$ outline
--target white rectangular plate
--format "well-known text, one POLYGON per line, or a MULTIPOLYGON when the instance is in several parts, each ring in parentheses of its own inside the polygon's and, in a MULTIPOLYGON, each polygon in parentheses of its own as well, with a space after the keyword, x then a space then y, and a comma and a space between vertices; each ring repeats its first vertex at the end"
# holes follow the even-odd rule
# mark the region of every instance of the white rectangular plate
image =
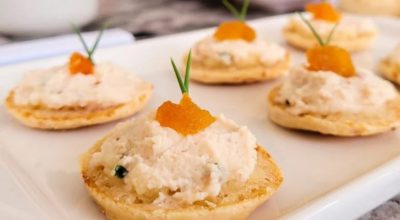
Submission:
MULTIPOLYGON (((337 219, 354 218, 389 198, 400 191, 400 133, 396 131, 371 137, 361 138, 339 138, 289 130, 276 126, 267 119, 266 92, 275 82, 262 83, 236 86, 210 86, 191 83, 191 94, 195 101, 215 114, 223 113, 241 124, 247 125, 255 133, 259 143, 267 149, 283 170, 285 180, 279 191, 266 203, 256 210, 250 218, 251 220, 280 218, 295 219, 337 219)), ((0 105, 0 162, 11 175, 25 196, 12 197, 8 188, 0 187, 0 202, 18 210, 17 202, 30 200, 33 208, 19 219, 28 219, 38 213, 50 219, 104 219, 86 192, 79 173, 79 155, 115 125, 114 123, 69 131, 44 131, 27 128, 19 124, 7 114, 5 107, 0 105)), ((97 61, 110 61, 132 70, 155 85, 155 92, 150 103, 140 114, 151 111, 166 99, 178 101, 180 92, 169 62, 170 57, 180 60, 187 49, 196 41, 210 34, 212 29, 192 32, 146 40, 127 45, 99 50, 95 57, 97 61)), ((400 33, 400 23, 391 19, 375 18, 380 30, 378 41, 372 49, 354 56, 357 65, 374 69, 379 59, 393 48, 400 33)), ((0 68, 0 99, 4 99, 7 93, 17 82, 26 70, 49 67, 56 64, 64 64, 67 60, 67 56, 58 57, 0 68)), ((281 35, 281 30, 287 19, 287 15, 251 21, 260 36, 285 45, 281 35)), ((304 61, 304 56, 301 52, 291 49, 295 65, 304 61)), ((1 212, 0 219, 6 218, 1 212)), ((8 209, 10 214, 16 212, 8 209)))

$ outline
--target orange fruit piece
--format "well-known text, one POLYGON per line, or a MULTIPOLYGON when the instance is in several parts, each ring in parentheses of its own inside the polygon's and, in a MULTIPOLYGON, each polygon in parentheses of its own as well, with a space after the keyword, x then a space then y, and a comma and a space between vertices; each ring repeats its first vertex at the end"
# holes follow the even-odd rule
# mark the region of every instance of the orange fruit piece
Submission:
POLYGON ((355 71, 350 54, 345 50, 339 47, 335 46, 331 46, 321 46, 310 49, 306 52, 308 62, 309 64, 308 69, 314 71, 331 71, 336 73, 344 77, 350 77, 355 75, 355 71))
POLYGON ((192 102, 191 98, 185 93, 181 99, 179 104, 172 103, 171 101, 167 101, 162 104, 157 110, 156 115, 156 119, 160 124, 162 126, 171 128, 183 135, 192 135, 197 133, 201 131, 211 125, 216 119, 206 110, 199 108, 196 104, 192 102))
POLYGON ((249 42, 253 41, 256 37, 256 33, 255 33, 254 29, 253 29, 245 23, 241 21, 227 21, 229 22, 225 22, 221 23, 214 34, 214 36, 217 40, 221 41, 226 40, 234 40, 241 39, 245 40, 249 42))
POLYGON ((310 3, 306 5, 306 11, 310 12, 313 16, 315 19, 319 19, 324 20, 331 22, 337 22, 340 20, 341 16, 340 12, 337 11, 330 3, 326 2, 321 2, 319 3, 310 3))
POLYGON ((75 52, 70 56, 69 65, 69 70, 71 74, 81 73, 85 74, 89 74, 93 73, 93 64, 88 58, 77 52, 75 52))

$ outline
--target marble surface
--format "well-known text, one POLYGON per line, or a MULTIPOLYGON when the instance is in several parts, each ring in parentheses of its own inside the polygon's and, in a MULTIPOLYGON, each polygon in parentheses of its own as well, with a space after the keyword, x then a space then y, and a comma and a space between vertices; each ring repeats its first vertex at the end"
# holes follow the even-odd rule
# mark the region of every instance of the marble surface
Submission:
POLYGON ((358 219, 359 220, 399 220, 400 218, 400 195, 397 195, 396 197, 386 202, 375 209, 367 213, 358 219))
MULTIPOLYGON (((83 28, 85 30, 93 30, 98 28, 102 23, 106 22, 112 27, 120 27, 134 34, 139 39, 192 30, 216 25, 222 21, 231 18, 231 14, 226 9, 220 5, 218 0, 148 0, 144 1, 124 0, 100 0, 99 17, 95 22, 83 28)), ((397 196, 359 218, 359 220, 400 220, 400 195, 397 196)), ((267 16, 277 14, 267 9, 260 6, 250 8, 248 16, 249 19, 267 16)), ((0 36, 0 44, 30 39, 26 37, 0 36)))

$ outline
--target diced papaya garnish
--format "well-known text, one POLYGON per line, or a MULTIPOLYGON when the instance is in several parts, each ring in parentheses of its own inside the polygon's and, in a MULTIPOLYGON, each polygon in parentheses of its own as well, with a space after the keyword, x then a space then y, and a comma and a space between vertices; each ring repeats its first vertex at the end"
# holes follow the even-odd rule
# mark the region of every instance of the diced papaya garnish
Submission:
POLYGON ((221 23, 214 34, 214 36, 217 40, 221 41, 226 40, 234 40, 241 39, 245 40, 249 42, 253 41, 256 37, 256 34, 254 30, 244 22, 242 21, 236 20, 238 21, 230 21, 221 23))
POLYGON ((355 69, 353 65, 352 60, 350 54, 346 50, 336 46, 327 45, 325 46, 319 46, 308 50, 306 54, 307 55, 308 65, 309 63, 308 69, 314 71, 331 71, 336 73, 344 77, 350 77, 355 75, 355 69))
POLYGON ((339 12, 328 2, 323 2, 325 1, 318 3, 310 3, 306 5, 306 11, 310 12, 313 16, 314 19, 318 19, 327 21, 332 22, 337 22, 340 20, 341 16, 340 12, 339 12))
POLYGON ((184 93, 182 97, 179 104, 172 103, 171 101, 167 101, 162 104, 157 110, 156 115, 156 119, 160 124, 162 126, 171 128, 183 135, 190 135, 195 134, 201 131, 211 125, 216 119, 206 110, 202 109, 194 103, 192 101, 188 94, 184 93))
POLYGON ((69 65, 69 72, 72 74, 81 73, 85 74, 89 74, 93 73, 93 64, 88 58, 77 52, 75 52, 70 56, 69 65))

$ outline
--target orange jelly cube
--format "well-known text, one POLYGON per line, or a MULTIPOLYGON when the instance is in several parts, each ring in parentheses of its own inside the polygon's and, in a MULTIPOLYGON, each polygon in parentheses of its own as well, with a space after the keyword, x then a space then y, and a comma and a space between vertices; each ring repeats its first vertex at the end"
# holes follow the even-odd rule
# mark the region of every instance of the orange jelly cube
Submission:
POLYGON ((77 52, 75 52, 70 56, 69 65, 69 70, 71 74, 81 73, 85 74, 89 74, 93 73, 93 63, 86 57, 77 52))
POLYGON ((196 104, 192 102, 191 98, 186 94, 184 94, 179 104, 175 104, 170 101, 165 102, 157 109, 156 116, 156 120, 164 127, 169 127, 182 134, 183 135, 192 135, 197 133, 201 131, 211 125, 216 119, 206 110, 199 108, 196 104))
POLYGON ((241 39, 245 40, 249 42, 253 41, 255 39, 256 35, 255 31, 249 26, 245 23, 241 21, 228 21, 230 22, 225 22, 221 23, 214 34, 214 36, 217 40, 221 41, 226 40, 234 40, 241 39))
POLYGON ((325 21, 335 22, 335 23, 339 21, 341 17, 341 15, 330 3, 326 2, 321 2, 319 3, 310 3, 306 5, 306 11, 307 11, 314 15, 312 16, 316 19, 327 20, 325 21))
POLYGON ((331 71, 336 73, 344 77, 350 77, 355 75, 355 71, 350 54, 345 50, 339 47, 335 46, 320 46, 308 50, 306 54, 307 58, 309 64, 308 69, 314 71, 331 71))

